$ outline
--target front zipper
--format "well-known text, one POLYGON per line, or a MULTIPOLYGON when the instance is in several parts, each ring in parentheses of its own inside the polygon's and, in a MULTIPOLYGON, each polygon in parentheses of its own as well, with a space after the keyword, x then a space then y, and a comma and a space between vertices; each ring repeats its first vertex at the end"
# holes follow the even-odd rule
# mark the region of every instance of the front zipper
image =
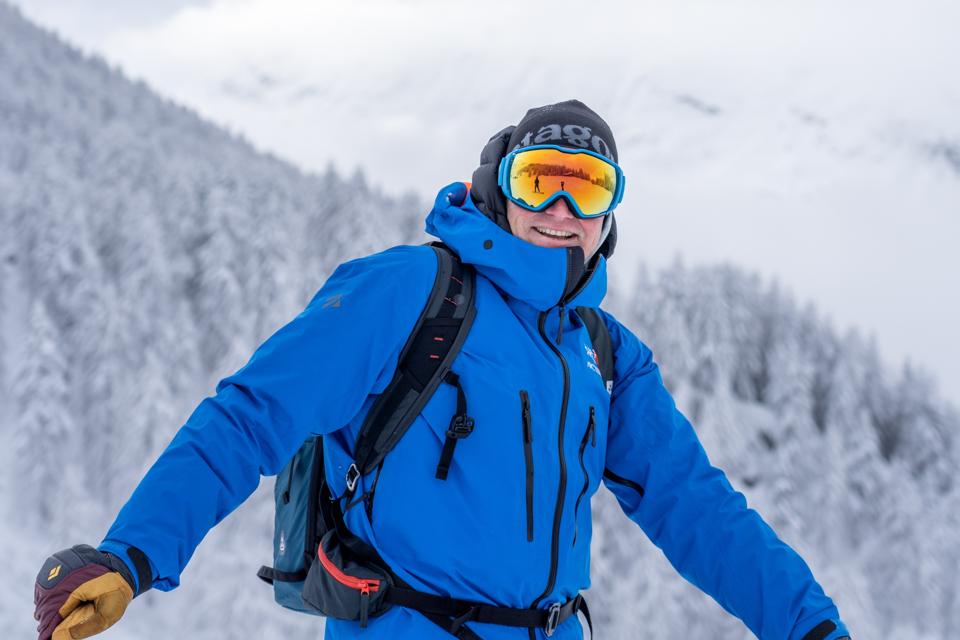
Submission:
MULTIPOLYGON (((559 535, 566 485, 566 471, 564 454, 563 439, 570 384, 568 365, 558 347, 553 344, 545 332, 545 322, 549 311, 543 311, 539 318, 538 329, 542 339, 560 360, 563 370, 563 391, 558 436, 558 454, 560 466, 560 479, 554 516, 551 550, 551 567, 546 588, 531 604, 530 608, 534 608, 553 590, 558 570, 559 535)), ((563 306, 578 295, 592 279, 596 270, 594 269, 568 296, 565 291, 558 303, 560 307, 560 329, 558 333, 558 345, 562 342, 563 316, 563 306)), ((569 282, 571 274, 571 254, 573 249, 567 249, 567 276, 565 280, 565 287, 569 282)), ((535 640, 536 633, 534 628, 528 628, 529 640, 535 640)))
MULTIPOLYGON (((563 390, 558 433, 558 452, 560 472, 560 477, 554 514, 551 548, 551 562, 547 585, 542 594, 537 597, 529 607, 534 609, 554 588, 558 571, 559 541, 560 528, 566 487, 566 470, 564 452, 564 435, 566 415, 569 396, 569 369, 566 361, 560 351, 547 336, 545 329, 545 322, 549 311, 545 311, 540 314, 538 329, 543 340, 559 359, 563 369, 563 390)), ((533 628, 528 631, 531 638, 535 636, 533 628)))
POLYGON ((563 329, 564 321, 564 305, 565 304, 561 303, 558 308, 558 330, 557 334, 556 343, 559 346, 562 342, 563 329))
POLYGON ((533 510, 534 486, 534 473, 532 443, 532 421, 527 390, 521 390, 520 394, 522 409, 522 423, 524 451, 526 474, 526 511, 527 541, 533 541, 534 521, 533 510))
POLYGON ((381 581, 377 579, 363 579, 347 575, 328 558, 321 543, 317 550, 317 557, 326 571, 338 582, 350 588, 360 591, 360 603, 359 620, 361 628, 365 628, 368 622, 370 593, 375 593, 379 591, 381 581))
POLYGON ((579 461, 584 477, 584 483, 575 503, 574 522, 575 526, 572 546, 575 546, 577 540, 578 528, 577 526, 579 505, 582 499, 585 495, 589 486, 589 476, 588 471, 584 462, 584 453, 588 440, 594 448, 596 445, 596 426, 595 407, 590 405, 588 425, 579 448, 579 461))

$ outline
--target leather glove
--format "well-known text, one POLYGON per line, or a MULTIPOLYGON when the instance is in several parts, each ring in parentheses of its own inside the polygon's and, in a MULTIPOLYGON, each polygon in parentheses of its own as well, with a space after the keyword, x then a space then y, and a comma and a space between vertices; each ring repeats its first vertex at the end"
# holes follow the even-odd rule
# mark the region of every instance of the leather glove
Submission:
MULTIPOLYGON (((120 559, 110 554, 101 552, 88 545, 78 545, 56 553, 47 559, 37 577, 35 585, 35 618, 38 622, 38 640, 75 640, 90 637, 103 631, 118 621, 135 595, 137 582, 126 564, 120 559)), ((149 567, 149 562, 139 549, 131 548, 131 557, 136 562, 135 551, 149 567)))

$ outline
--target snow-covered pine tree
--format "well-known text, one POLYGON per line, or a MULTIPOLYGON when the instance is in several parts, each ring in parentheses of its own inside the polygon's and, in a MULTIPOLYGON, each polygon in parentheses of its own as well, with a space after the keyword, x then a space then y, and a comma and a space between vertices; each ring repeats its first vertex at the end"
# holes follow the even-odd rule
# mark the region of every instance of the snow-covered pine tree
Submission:
POLYGON ((29 313, 30 332, 26 339, 25 355, 14 375, 13 393, 16 419, 12 429, 14 484, 16 490, 13 495, 19 507, 14 511, 31 526, 60 531, 88 506, 78 472, 81 466, 75 452, 85 444, 78 438, 78 431, 69 410, 71 378, 68 365, 61 351, 60 334, 43 302, 37 299, 32 305, 29 313))

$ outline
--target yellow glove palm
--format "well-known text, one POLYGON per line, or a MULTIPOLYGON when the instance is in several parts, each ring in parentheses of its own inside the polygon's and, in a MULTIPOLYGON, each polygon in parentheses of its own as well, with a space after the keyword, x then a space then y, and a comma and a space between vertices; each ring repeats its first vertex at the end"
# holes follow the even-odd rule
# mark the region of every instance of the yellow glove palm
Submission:
POLYGON ((53 631, 52 640, 77 640, 90 637, 107 629, 120 619, 133 598, 133 591, 125 579, 118 572, 111 572, 83 583, 72 592, 57 612, 65 619, 53 631))

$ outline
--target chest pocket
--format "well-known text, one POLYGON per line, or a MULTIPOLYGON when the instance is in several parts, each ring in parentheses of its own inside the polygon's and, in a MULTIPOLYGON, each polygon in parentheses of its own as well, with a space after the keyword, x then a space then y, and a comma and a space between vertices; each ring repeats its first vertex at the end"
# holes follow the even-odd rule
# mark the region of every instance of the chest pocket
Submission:
POLYGON ((605 323, 596 309, 580 307, 576 311, 586 330, 581 334, 580 345, 575 364, 580 369, 577 377, 583 384, 575 400, 579 406, 587 405, 587 418, 578 426, 577 464, 574 468, 582 474, 574 506, 574 524, 573 546, 577 545, 582 528, 587 527, 590 516, 589 501, 599 486, 604 468, 609 413, 615 366, 611 339, 605 323))
POLYGON ((574 505, 574 520, 575 526, 573 538, 573 546, 576 546, 579 529, 581 503, 596 491, 602 472, 602 456, 597 456, 597 432, 598 428, 596 407, 592 405, 589 408, 589 415, 587 425, 580 442, 578 450, 578 456, 579 466, 583 476, 582 484, 574 505))

